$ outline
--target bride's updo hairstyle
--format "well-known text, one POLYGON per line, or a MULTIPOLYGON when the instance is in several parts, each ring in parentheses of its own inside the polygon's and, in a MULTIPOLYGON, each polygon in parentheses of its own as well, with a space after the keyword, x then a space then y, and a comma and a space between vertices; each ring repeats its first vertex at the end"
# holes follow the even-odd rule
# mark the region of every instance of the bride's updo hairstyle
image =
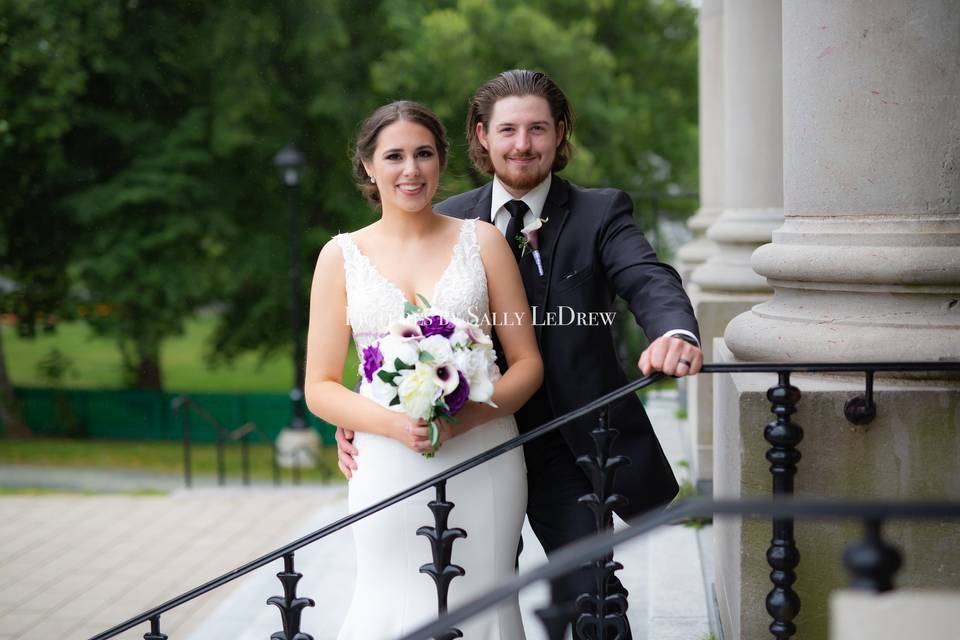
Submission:
POLYGON ((354 176, 357 186, 370 203, 379 206, 380 198, 376 184, 372 183, 369 176, 362 163, 371 161, 377 144, 380 132, 389 125, 399 121, 413 122, 426 128, 433 134, 441 173, 445 169, 449 146, 445 128, 438 118, 426 107, 418 103, 410 101, 396 101, 378 108, 361 125, 352 156, 354 176))

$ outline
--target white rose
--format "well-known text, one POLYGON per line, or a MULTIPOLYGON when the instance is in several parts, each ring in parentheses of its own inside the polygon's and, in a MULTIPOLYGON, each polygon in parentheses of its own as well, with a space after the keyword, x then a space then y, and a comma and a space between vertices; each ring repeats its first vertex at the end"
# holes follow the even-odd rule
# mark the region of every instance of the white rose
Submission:
POLYGON ((387 371, 396 371, 395 364, 395 360, 399 358, 404 363, 408 365, 413 365, 418 361, 419 355, 419 351, 415 340, 410 340, 391 335, 387 335, 380 342, 380 350, 384 359, 383 368, 387 371))
POLYGON ((392 384, 385 382, 375 375, 370 383, 365 383, 365 396, 375 401, 382 406, 390 408, 395 408, 397 407, 390 407, 390 403, 397 397, 398 392, 397 387, 392 384))
POLYGON ((454 363, 467 380, 470 387, 469 400, 491 404, 490 400, 493 393, 493 385, 489 372, 489 366, 495 359, 494 351, 487 349, 475 349, 477 350, 457 351, 454 355, 454 363))
POLYGON ((424 339, 419 342, 420 351, 428 353, 432 358, 431 365, 435 367, 447 364, 452 360, 453 352, 449 341, 441 335, 434 335, 424 339))
POLYGON ((457 328, 449 338, 449 342, 452 347, 457 350, 466 349, 471 339, 465 328, 457 328))
POLYGON ((429 420, 432 416, 434 405, 441 395, 442 388, 436 384, 434 368, 424 363, 418 363, 414 370, 404 372, 399 385, 399 396, 402 407, 408 416, 425 420, 429 420))

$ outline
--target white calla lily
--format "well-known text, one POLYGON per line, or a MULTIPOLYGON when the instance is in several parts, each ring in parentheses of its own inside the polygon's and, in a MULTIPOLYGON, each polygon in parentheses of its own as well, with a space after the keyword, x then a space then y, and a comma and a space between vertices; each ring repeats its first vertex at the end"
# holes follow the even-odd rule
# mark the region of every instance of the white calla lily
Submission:
POLYGON ((491 337, 484 332, 478 325, 468 324, 465 328, 468 335, 474 344, 484 348, 493 348, 493 343, 491 337))
POLYGON ((421 327, 417 323, 416 319, 412 317, 408 317, 391 323, 389 327, 389 334, 398 338, 406 340, 420 339, 423 335, 421 327))
POLYGON ((459 376, 455 367, 448 365, 440 365, 434 369, 434 381, 442 390, 442 395, 446 396, 456 390, 459 384, 459 376))

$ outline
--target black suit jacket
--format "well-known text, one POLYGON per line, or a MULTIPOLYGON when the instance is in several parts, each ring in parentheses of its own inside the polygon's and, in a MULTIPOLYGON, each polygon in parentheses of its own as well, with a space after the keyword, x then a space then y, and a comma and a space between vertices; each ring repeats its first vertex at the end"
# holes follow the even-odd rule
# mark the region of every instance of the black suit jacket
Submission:
MULTIPOLYGON (((634 221, 630 197, 618 189, 583 189, 555 175, 541 217, 548 220, 540 230, 540 247, 544 271, 542 279, 529 268, 522 268, 527 296, 538 320, 535 329, 545 368, 544 388, 554 416, 560 416, 626 384, 628 380, 617 359, 611 328, 601 322, 593 327, 584 321, 564 324, 571 314, 612 311, 615 296, 623 297, 642 329, 652 339, 674 329, 686 329, 698 336, 698 325, 676 270, 659 260, 634 221), (545 324, 552 312, 557 324, 545 324)), ((628 498, 628 505, 617 512, 624 518, 669 503, 679 488, 639 399, 632 394, 610 407, 609 424, 620 431, 615 449, 631 458, 631 465, 618 472, 614 490, 628 498)), ((492 183, 476 189, 450 198, 434 207, 438 211, 461 219, 476 218, 490 222, 492 183)), ((560 428, 565 441, 575 455, 593 454, 595 450, 589 431, 596 426, 596 416, 585 416, 560 428)), ((520 431, 527 431, 540 425, 523 423, 518 417, 520 431)), ((521 260, 533 260, 529 253, 521 260)))

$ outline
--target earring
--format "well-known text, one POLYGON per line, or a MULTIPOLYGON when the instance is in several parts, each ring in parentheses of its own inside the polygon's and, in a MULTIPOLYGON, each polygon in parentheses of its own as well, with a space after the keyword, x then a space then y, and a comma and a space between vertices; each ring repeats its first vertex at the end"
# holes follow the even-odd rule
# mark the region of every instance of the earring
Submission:
POLYGON ((376 181, 374 176, 370 176, 370 181, 371 183, 375 183, 376 181))

